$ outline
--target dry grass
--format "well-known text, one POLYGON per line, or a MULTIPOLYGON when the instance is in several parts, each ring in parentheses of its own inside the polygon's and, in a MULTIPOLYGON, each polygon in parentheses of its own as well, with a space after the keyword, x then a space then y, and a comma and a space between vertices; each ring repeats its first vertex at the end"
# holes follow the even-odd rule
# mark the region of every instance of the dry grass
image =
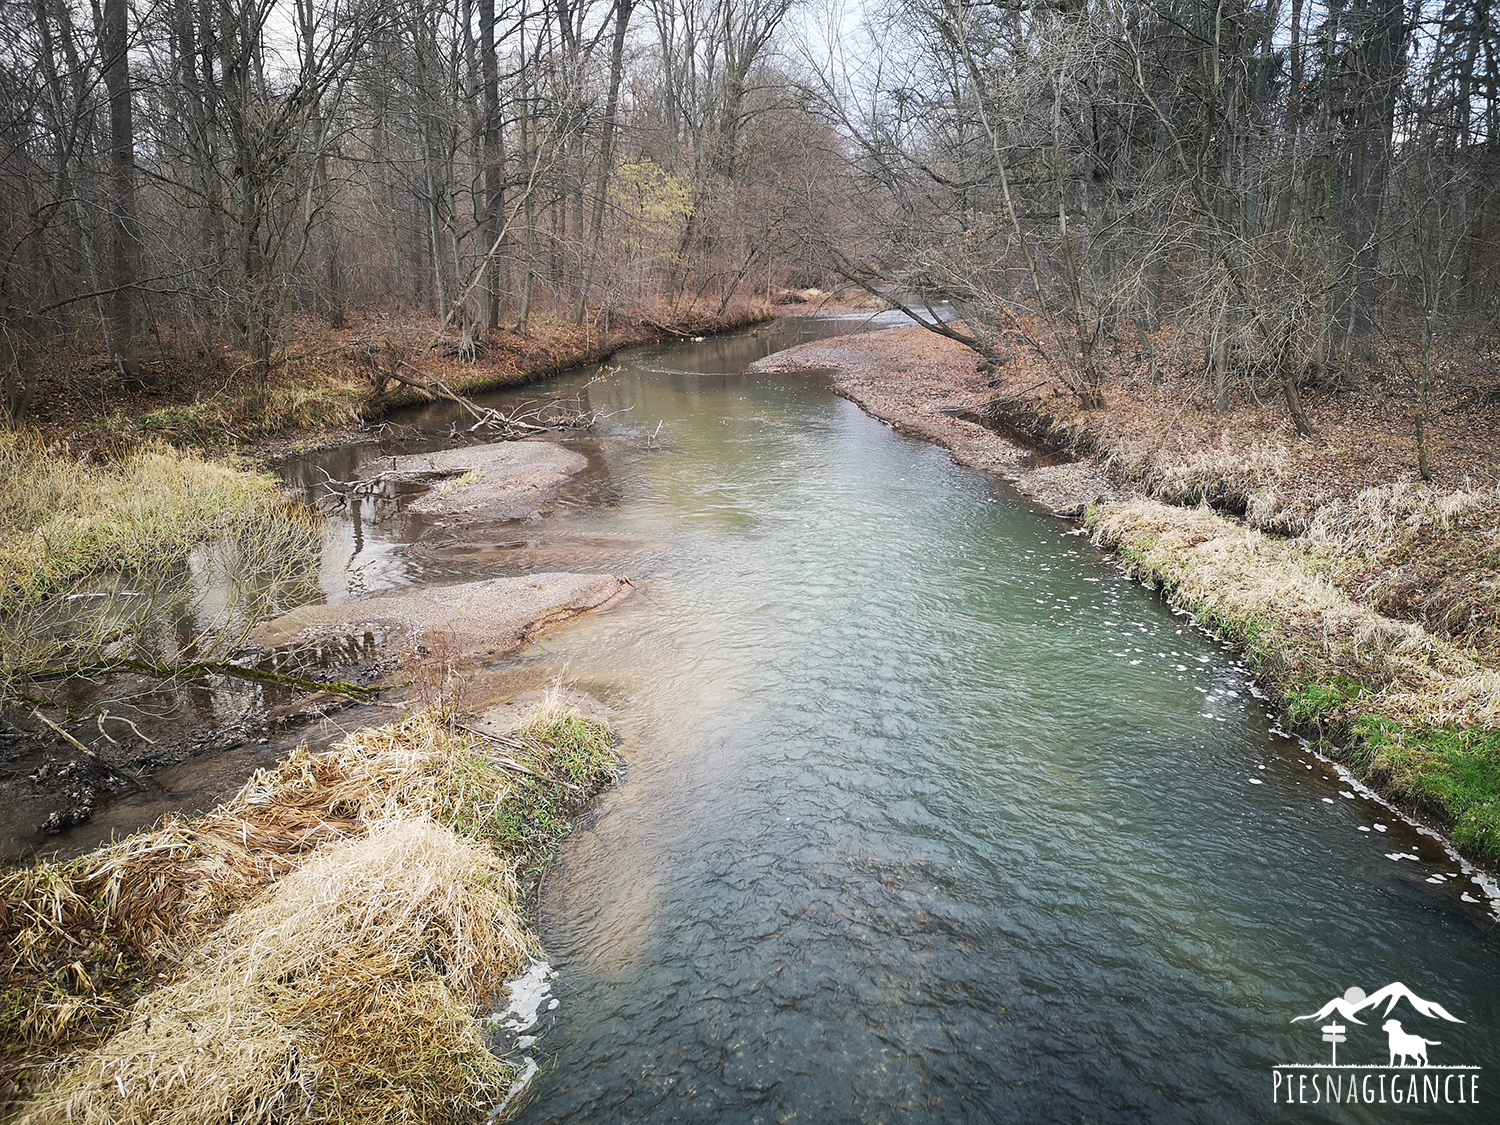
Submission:
POLYGON ((501 1078, 471 1020, 474 1005, 520 964, 530 946, 515 920, 516 872, 533 866, 577 805, 609 778, 608 731, 597 723, 588 768, 580 772, 577 746, 548 744, 537 735, 583 723, 569 710, 535 721, 500 753, 428 713, 397 725, 358 732, 328 753, 295 752, 272 770, 258 772, 233 800, 201 817, 168 819, 156 828, 64 865, 44 864, 0 876, 0 953, 9 973, 1 1013, 8 1099, 26 1101, 29 1120, 284 1120, 458 1120, 478 1106, 501 1078))
POLYGON ((1388 616, 1415 621, 1430 631, 1473 649, 1489 664, 1500 659, 1500 488, 1484 488, 1447 491, 1411 482, 1364 490, 1353 497, 1332 500, 1318 508, 1302 540, 1311 555, 1327 563, 1337 583, 1359 601, 1388 616))
POLYGON ((255 905, 238 913, 185 964, 175 980, 137 1003, 126 1026, 64 1073, 19 1121, 131 1124, 237 1121, 455 1121, 485 1112, 506 1071, 486 1049, 472 1017, 476 1005, 523 965, 529 945, 515 915, 511 874, 489 848, 459 840, 452 831, 426 818, 391 818, 376 822, 367 834, 319 853, 301 869, 283 878, 255 905))
POLYGON ((0 431, 0 610, 34 599, 105 566, 158 566, 167 558, 182 558, 192 545, 216 533, 233 530, 258 519, 277 493, 272 479, 188 456, 159 443, 149 443, 112 464, 90 464, 27 432, 0 431))
POLYGON ((154 441, 104 465, 76 457, 30 432, 0 432, 0 707, 31 679, 70 668, 114 667, 130 660, 163 667, 225 656, 254 622, 314 596, 322 543, 320 518, 284 495, 270 478, 207 462, 154 441), (189 636, 184 621, 196 622, 189 636))
MULTIPOLYGON (((1326 578, 1314 573, 1300 542, 1276 540, 1203 509, 1181 509, 1146 499, 1094 508, 1088 517, 1099 545, 1121 552, 1132 574, 1162 584, 1171 599, 1220 634, 1243 642, 1259 678, 1281 693, 1293 720, 1335 737, 1324 746, 1386 792, 1446 822, 1457 845, 1473 857, 1490 862, 1500 859, 1500 672, 1475 660, 1471 652, 1412 623, 1392 620, 1355 601, 1326 578)), ((1488 502, 1397 494, 1363 495, 1362 508, 1318 525, 1313 538, 1322 559, 1339 558, 1358 566, 1362 551, 1376 557, 1402 539, 1396 530, 1486 510, 1488 502)))
POLYGON ((1407 722, 1500 725, 1500 675, 1478 664, 1466 651, 1414 624, 1386 618, 1352 600, 1327 579, 1312 572, 1294 545, 1270 538, 1202 508, 1183 509, 1144 499, 1094 509, 1089 520, 1098 544, 1122 553, 1134 575, 1164 585, 1175 602, 1193 611, 1218 630, 1248 643, 1261 673, 1285 693, 1342 676, 1354 678, 1375 694, 1361 700, 1362 709, 1407 722))

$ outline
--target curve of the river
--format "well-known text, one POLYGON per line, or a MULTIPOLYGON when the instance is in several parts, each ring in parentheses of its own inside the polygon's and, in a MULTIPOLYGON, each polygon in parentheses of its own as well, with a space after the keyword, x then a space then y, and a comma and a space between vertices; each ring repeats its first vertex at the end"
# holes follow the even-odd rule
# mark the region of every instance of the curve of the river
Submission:
MULTIPOLYGON (((522 1121, 563 1121, 1494 1121, 1489 1080, 1500 1066, 1500 950, 1489 905, 1451 856, 1278 730, 1235 656, 1115 569, 1071 524, 1036 511, 998 480, 954 464, 942 450, 902 437, 832 393, 823 377, 738 374, 783 338, 768 333, 630 352, 612 379, 589 390, 593 407, 617 411, 593 451, 598 468, 560 524, 576 542, 626 544, 640 597, 543 640, 528 657, 614 705, 621 717, 626 774, 567 842, 543 885, 538 915, 560 1002, 532 1053, 545 1060, 522 1121), (1302 1071, 1304 1075, 1379 1077, 1388 1104, 1288 1105, 1275 1065, 1328 1063, 1321 1019, 1292 1023, 1354 987, 1370 993, 1396 980, 1465 1022, 1423 1016, 1405 999, 1389 1014, 1432 1041, 1432 1064, 1477 1066, 1478 1105, 1396 1103, 1396 1071, 1302 1071)), ((1385 1009, 1345 1017, 1340 1063, 1386 1063, 1385 1009)))

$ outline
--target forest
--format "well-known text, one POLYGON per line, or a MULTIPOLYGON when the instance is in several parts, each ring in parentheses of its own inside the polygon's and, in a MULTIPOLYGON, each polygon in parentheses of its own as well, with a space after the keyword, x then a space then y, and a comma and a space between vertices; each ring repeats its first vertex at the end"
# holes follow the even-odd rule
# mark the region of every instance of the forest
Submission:
POLYGON ((144 358, 165 356, 218 365, 253 392, 306 355, 357 352, 380 390, 401 367, 401 332, 418 322, 463 359, 542 316, 597 332, 632 316, 667 325, 689 306, 716 314, 804 286, 860 285, 968 344, 997 369, 1026 353, 1093 407, 1124 361, 1201 372, 1222 411, 1236 394, 1279 396, 1298 431, 1312 430, 1300 400, 1307 387, 1388 384, 1420 430, 1435 380, 1487 395, 1494 379, 1500 222, 1500 28, 1484 0, 965 3, 960 0, 885 0, 851 9, 780 0, 335 0, 6 1, 1 62, 0 356, 6 416, 26 416, 47 373, 70 365, 85 383, 137 378, 144 358))
POLYGON ((1494 947, 1500 843, 1500 22, 1481 0, 0 0, 0 859, 0 1118, 27 1122, 891 1119, 1264 1120, 1265 1067, 1297 1056, 1293 1015, 1389 970, 1471 1021, 1423 1041, 1454 1072, 1496 1064, 1494 947), (565 982, 553 998, 537 920, 545 917, 565 982))

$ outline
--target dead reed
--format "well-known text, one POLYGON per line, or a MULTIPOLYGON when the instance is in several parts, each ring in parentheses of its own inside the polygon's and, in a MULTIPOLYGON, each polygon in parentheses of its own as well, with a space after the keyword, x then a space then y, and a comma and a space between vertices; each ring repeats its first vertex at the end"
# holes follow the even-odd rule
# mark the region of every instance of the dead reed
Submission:
POLYGON ((431 714, 355 734, 329 753, 298 752, 252 778, 233 800, 201 817, 175 819, 68 864, 44 864, 0 876, 0 951, 9 975, 1 1013, 8 1102, 28 1121, 451 1121, 473 1116, 505 1081, 472 1019, 476 1004, 521 965, 532 946, 517 918, 517 870, 529 867, 567 822, 562 815, 608 780, 612 758, 608 729, 556 706, 496 747, 431 714), (541 737, 553 731, 590 736, 554 746, 541 737))
POLYGON ((478 1002, 523 965, 530 946, 516 916, 510 870, 488 847, 465 841, 425 816, 378 820, 366 834, 323 850, 230 920, 182 965, 172 981, 137 1002, 126 1025, 67 1069, 20 1119, 21 1123, 64 1121, 121 1125, 239 1121, 450 1121, 484 1112, 504 1078, 504 1068, 487 1050, 472 1017, 478 1002))
POLYGON ((1217 631, 1246 643, 1261 674, 1284 693, 1345 676, 1362 684, 1360 708, 1405 722, 1500 726, 1500 675, 1476 662, 1468 652, 1412 623, 1393 620, 1357 603, 1311 566, 1295 544, 1271 538, 1222 518, 1206 508, 1184 509, 1144 499, 1094 508, 1089 520, 1097 543, 1122 553, 1132 574, 1164 586, 1174 601, 1196 613, 1217 631))
POLYGON ((24 604, 104 566, 125 567, 158 563, 164 556, 184 557, 188 548, 215 533, 235 529, 277 494, 272 479, 203 460, 160 443, 148 443, 113 464, 88 463, 26 431, 0 431, 0 610, 24 604))

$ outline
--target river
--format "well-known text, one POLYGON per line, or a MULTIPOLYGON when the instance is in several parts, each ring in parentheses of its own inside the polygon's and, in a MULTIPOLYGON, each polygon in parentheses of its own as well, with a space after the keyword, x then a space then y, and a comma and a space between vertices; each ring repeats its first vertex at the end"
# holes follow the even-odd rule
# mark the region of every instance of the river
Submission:
MULTIPOLYGON (((531 1052, 543 1062, 521 1121, 1007 1122, 1496 1121, 1486 1082, 1500 1064, 1500 949, 1490 902, 1435 839, 1419 833, 1277 728, 1237 657, 1117 570, 1077 529, 1018 498, 1003 481, 955 464, 943 450, 902 437, 832 393, 824 376, 745 376, 749 361, 832 324, 792 324, 749 335, 631 350, 588 394, 593 408, 617 412, 580 444, 595 461, 549 521, 455 551, 407 548, 416 531, 400 521, 345 530, 337 545, 365 588, 543 569, 552 552, 584 546, 639 587, 631 602, 542 639, 523 658, 608 703, 619 716, 624 774, 564 845, 540 890, 537 917, 558 1000, 531 1052), (1479 1066, 1480 1105, 1284 1105, 1276 1064, 1328 1062, 1321 1019, 1292 1023, 1356 986, 1369 994, 1396 980, 1464 1022, 1422 1017, 1406 1000, 1391 1014, 1431 1041, 1433 1063, 1479 1066)), ((1366 1010, 1346 1027, 1340 1062, 1386 1063, 1385 1011, 1366 1010)), ((432 426, 437 408, 404 419, 432 426)))

